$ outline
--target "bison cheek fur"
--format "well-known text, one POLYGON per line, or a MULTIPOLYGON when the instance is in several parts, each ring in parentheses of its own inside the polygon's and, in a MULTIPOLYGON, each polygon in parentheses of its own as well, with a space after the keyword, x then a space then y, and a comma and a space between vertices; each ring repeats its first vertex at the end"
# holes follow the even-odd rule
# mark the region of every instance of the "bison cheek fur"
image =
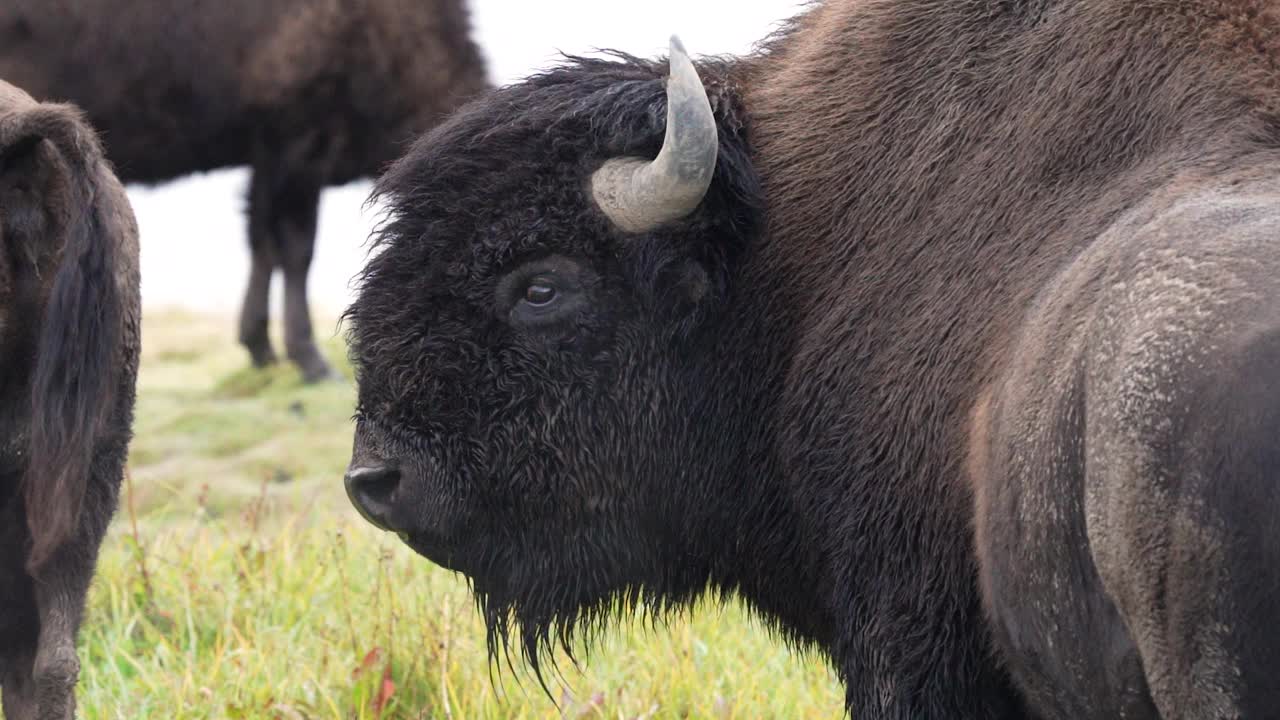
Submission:
POLYGON ((566 646, 575 630, 597 630, 613 610, 643 605, 661 615, 692 600, 716 573, 717 553, 741 492, 728 479, 741 458, 727 456, 745 421, 728 406, 722 340, 729 276, 758 230, 759 196, 737 100, 714 63, 702 68, 720 127, 720 154, 712 189, 695 215, 644 235, 623 236, 594 207, 587 188, 590 173, 610 156, 657 154, 665 126, 665 66, 623 57, 621 64, 581 59, 474 104, 424 139, 381 180, 376 193, 390 205, 356 301, 349 310, 351 355, 359 383, 356 453, 394 458, 404 473, 393 499, 394 528, 419 553, 469 575, 487 621, 495 654, 518 626, 521 649, 535 669, 554 643, 566 646), (581 303, 551 324, 522 323, 501 294, 525 268, 557 258, 579 269, 581 303), (505 123, 491 127, 497 105, 518 108, 505 123))

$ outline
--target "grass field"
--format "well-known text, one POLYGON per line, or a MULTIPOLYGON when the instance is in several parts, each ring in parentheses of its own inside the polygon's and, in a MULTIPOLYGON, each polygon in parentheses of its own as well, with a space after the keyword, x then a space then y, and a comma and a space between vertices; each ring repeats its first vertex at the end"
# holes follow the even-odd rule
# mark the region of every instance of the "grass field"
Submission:
MULTIPOLYGON (((147 318, 130 483, 103 553, 80 643, 83 667, 79 697, 84 718, 283 718, 800 718, 840 716, 843 694, 822 659, 792 653, 740 607, 699 607, 688 617, 654 629, 640 620, 621 624, 575 666, 565 660, 548 680, 551 698, 523 668, 490 667, 483 630, 462 578, 432 565, 361 521, 345 500, 340 478, 350 450, 353 389, 349 382, 306 388, 287 366, 260 373, 245 369, 245 356, 232 341, 232 320, 169 313, 147 318)), ((347 374, 340 338, 328 341, 329 355, 347 374)), ((327 337, 333 323, 316 328, 327 337)))

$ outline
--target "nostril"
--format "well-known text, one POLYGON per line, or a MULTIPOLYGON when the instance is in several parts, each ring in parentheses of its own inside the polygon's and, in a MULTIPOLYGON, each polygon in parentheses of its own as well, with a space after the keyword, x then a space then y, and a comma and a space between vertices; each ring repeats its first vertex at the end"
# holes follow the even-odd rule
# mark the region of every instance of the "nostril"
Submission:
POLYGON ((383 529, 389 530, 388 517, 391 506, 391 499, 400 482, 401 476, 400 469, 392 465, 380 464, 368 466, 360 466, 349 469, 345 476, 344 481, 349 498, 353 504, 369 522, 383 529))
POLYGON ((400 472, 398 468, 388 465, 366 466, 354 468, 347 473, 347 483, 353 486, 361 493, 371 498, 387 500, 399 484, 400 472))

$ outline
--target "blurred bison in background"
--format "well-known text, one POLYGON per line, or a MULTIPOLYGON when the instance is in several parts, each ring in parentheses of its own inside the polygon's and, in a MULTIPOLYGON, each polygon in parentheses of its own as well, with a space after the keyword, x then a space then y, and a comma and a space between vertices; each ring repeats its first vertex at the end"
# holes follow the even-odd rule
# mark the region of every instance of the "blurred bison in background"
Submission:
POLYGON ((740 595, 792 637, 832 657, 855 718, 1263 718, 1280 710, 1280 130, 1280 11, 1253 0, 833 0, 815 5, 752 57, 692 65, 677 49, 666 64, 584 59, 496 92, 454 115, 386 173, 378 188, 392 211, 349 314, 360 405, 347 492, 364 515, 434 561, 469 575, 496 638, 517 627, 530 660, 577 627, 595 628, 620 606, 681 607, 707 590, 740 595))
POLYGON ((38 104, 21 91, 0 81, 0 363, 0 685, 5 717, 11 720, 69 720, 74 714, 74 690, 78 673, 75 640, 100 544, 115 508, 130 439, 140 338, 137 227, 124 191, 103 156, 98 139, 76 110, 64 105, 38 104))
POLYGON ((83 108, 102 135, 109 156, 123 181, 150 183, 229 166, 248 164, 252 172, 248 206, 251 271, 240 320, 240 338, 258 367, 276 361, 268 335, 268 295, 274 267, 284 272, 285 351, 310 382, 332 374, 314 343, 305 283, 313 252, 319 196, 324 187, 379 173, 416 136, 487 85, 485 63, 469 35, 469 19, 463 0, 235 0, 189 3, 166 0, 8 0, 0 5, 0 75, 43 100, 71 101, 83 108))

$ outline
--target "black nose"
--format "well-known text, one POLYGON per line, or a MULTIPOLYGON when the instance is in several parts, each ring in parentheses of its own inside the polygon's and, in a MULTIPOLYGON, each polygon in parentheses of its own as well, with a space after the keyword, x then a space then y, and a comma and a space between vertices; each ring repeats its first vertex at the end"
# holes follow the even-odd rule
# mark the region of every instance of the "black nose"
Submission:
POLYGON ((383 463, 350 467, 344 477, 344 482, 349 499, 356 508, 367 521, 383 530, 393 530, 389 522, 392 506, 392 497, 401 480, 400 469, 394 465, 383 463))

